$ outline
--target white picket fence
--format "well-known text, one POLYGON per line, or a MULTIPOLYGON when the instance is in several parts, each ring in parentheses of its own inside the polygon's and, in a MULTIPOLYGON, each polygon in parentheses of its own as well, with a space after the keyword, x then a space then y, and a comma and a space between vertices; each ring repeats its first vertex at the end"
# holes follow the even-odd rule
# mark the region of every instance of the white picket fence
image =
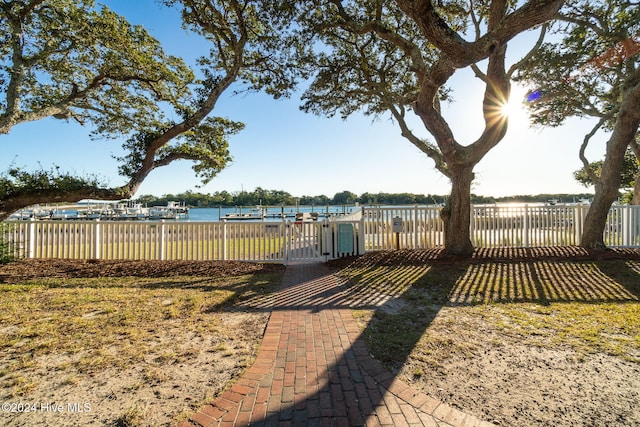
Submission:
MULTIPOLYGON (((4 238, 14 256, 32 258, 203 260, 233 260, 286 263, 302 260, 329 260, 348 255, 357 255, 369 251, 403 248, 429 248, 442 246, 444 239, 440 208, 432 206, 364 208, 348 220, 308 222, 149 222, 135 221, 113 222, 87 221, 19 221, 3 223, 4 238)), ((477 205, 472 207, 471 224, 471 239, 475 247, 519 247, 576 245, 580 243, 580 236, 588 206, 544 206, 522 205, 488 206, 477 205)), ((640 206, 613 206, 610 212, 604 236, 605 243, 612 247, 640 247, 640 206)))
MULTIPOLYGON (((530 247, 579 245, 588 205, 509 205, 472 205, 470 228, 470 237, 475 247, 530 247)), ((429 248, 444 245, 443 221, 439 218, 441 208, 434 206, 416 206, 414 207, 390 207, 368 208, 364 210, 365 250, 382 250, 393 249, 399 246, 403 248, 429 248), (401 219, 402 230, 397 236, 393 229, 394 219, 401 219)), ((606 244, 611 247, 640 247, 640 206, 616 205, 611 207, 603 236, 606 244)))
POLYGON ((174 222, 165 221, 153 222, 132 221, 112 222, 90 221, 16 221, 5 223, 4 239, 8 242, 13 256, 31 258, 170 260, 232 260, 286 263, 301 260, 326 260, 365 252, 358 240, 360 221, 342 221, 338 223, 326 221, 310 222, 174 222), (338 244, 340 240, 338 234, 345 226, 349 226, 351 233, 338 244))

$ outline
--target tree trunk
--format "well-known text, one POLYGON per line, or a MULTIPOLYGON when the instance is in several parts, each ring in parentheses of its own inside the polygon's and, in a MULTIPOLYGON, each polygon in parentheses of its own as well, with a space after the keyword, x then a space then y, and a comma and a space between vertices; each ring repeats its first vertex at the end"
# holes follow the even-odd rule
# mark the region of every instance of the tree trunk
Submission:
POLYGON ((445 245, 444 254, 453 256, 468 257, 473 254, 473 246, 470 237, 470 225, 471 199, 470 195, 471 183, 474 177, 473 166, 451 168, 452 175, 451 176, 452 188, 450 197, 445 207, 442 212, 442 217, 444 224, 444 241, 445 245))
POLYGON ((607 184, 602 184, 602 176, 599 183, 596 186, 595 196, 585 218, 584 227, 581 239, 581 246, 588 249, 595 250, 605 250, 606 246, 604 242, 603 235, 609 211, 618 194, 619 178, 617 184, 610 182, 607 184))
MULTIPOLYGON (((633 196, 631 201, 631 205, 640 205, 640 169, 636 172, 635 176, 633 190, 633 196)), ((638 135, 636 135, 636 139, 630 144, 630 146, 635 156, 636 165, 640 165, 640 140, 638 139, 638 135)))
POLYGON ((612 135, 607 144, 606 154, 600 178, 595 186, 595 193, 593 201, 586 216, 581 242, 581 246, 588 249, 599 250, 606 249, 603 236, 607 217, 611 206, 617 197, 621 179, 620 173, 624 160, 624 156, 627 148, 634 139, 640 123, 640 84, 637 84, 626 96, 621 106, 612 135))
POLYGON ((24 190, 17 194, 12 195, 0 201, 0 222, 6 220, 15 212, 19 210, 35 204, 64 203, 74 203, 84 199, 97 198, 107 200, 117 200, 131 197, 134 194, 122 188, 103 189, 92 186, 88 186, 84 188, 78 188, 68 191, 55 188, 44 190, 24 190))
POLYGON ((633 205, 640 205, 640 172, 637 172, 635 176, 633 191, 633 196, 630 204, 633 205))

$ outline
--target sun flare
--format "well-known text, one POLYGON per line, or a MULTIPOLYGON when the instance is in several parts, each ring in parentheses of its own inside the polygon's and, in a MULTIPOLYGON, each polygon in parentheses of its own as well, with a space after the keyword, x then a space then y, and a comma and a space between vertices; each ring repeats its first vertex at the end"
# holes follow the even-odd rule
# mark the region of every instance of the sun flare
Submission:
POLYGON ((524 101, 526 94, 526 89, 513 85, 511 91, 510 99, 501 106, 500 113, 503 117, 508 118, 510 127, 526 127, 529 123, 529 118, 524 101))

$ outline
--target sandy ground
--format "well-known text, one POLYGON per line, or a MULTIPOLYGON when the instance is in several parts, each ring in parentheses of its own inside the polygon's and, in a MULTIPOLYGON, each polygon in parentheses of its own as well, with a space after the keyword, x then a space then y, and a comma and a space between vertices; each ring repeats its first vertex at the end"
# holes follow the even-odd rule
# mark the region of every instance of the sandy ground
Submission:
POLYGON ((231 328, 241 329, 246 332, 242 339, 224 339, 214 336, 189 337, 176 330, 164 330, 159 335, 159 340, 180 340, 183 352, 177 357, 167 360, 148 360, 144 363, 121 370, 111 369, 90 375, 62 374, 58 367, 73 362, 63 355, 51 355, 44 359, 36 361, 35 368, 28 374, 36 378, 39 387, 20 397, 11 397, 6 395, 7 390, 0 390, 0 401, 3 405, 0 417, 0 426, 145 426, 149 425, 158 426, 171 425, 177 419, 195 410, 226 387, 231 380, 237 377, 252 360, 267 320, 267 313, 227 313, 222 316, 222 322, 231 328), (214 351, 223 346, 225 351, 214 351))
MULTIPOLYGON (((476 349, 471 356, 463 352, 444 359, 437 367, 409 357, 395 372, 400 378, 433 396, 464 411, 503 426, 640 426, 640 365, 606 354, 579 355, 569 348, 541 348, 517 337, 497 336, 498 332, 486 329, 475 319, 460 318, 460 313, 445 307, 440 310, 431 327, 453 321, 469 324, 470 335, 456 337, 461 342, 472 342, 476 349)), ((171 424, 222 391, 253 359, 269 315, 262 312, 220 313, 221 321, 230 327, 245 331, 241 336, 221 342, 221 338, 214 336, 189 337, 176 330, 159 331, 159 339, 180 341, 185 350, 183 357, 174 360, 150 361, 144 365, 102 372, 89 376, 61 376, 57 366, 74 361, 54 356, 41 360, 30 374, 38 377, 39 387, 21 398, 9 397, 7 389, 0 389, 0 426, 162 426, 171 424), (224 345, 227 351, 211 351, 224 345)), ((46 263, 23 263, 0 267, 0 282, 12 282, 17 277, 86 275, 95 270, 119 275, 138 274, 171 274, 173 268, 189 271, 214 268, 197 265, 167 266, 161 263, 151 267, 146 263, 115 263, 92 270, 92 263, 65 262, 54 268, 46 263)), ((216 263, 216 274, 223 274, 225 267, 216 263)), ((234 263, 228 267, 242 270, 249 267, 234 263)), ((0 334, 10 330, 11 325, 0 325, 0 334)), ((3 360, 0 355, 0 375, 3 360)))
MULTIPOLYGON (((399 368, 398 376, 406 382, 455 407, 501 426, 525 427, 530 426, 640 426, 640 364, 623 360, 619 357, 602 354, 579 354, 568 348, 543 348, 514 337, 499 336, 478 326, 486 340, 481 341, 471 336, 457 338, 460 343, 473 343, 475 348, 472 357, 458 354, 441 362, 440 366, 434 367, 411 358, 399 368), (422 373, 418 378, 414 374, 417 369, 422 373)), ((435 325, 445 324, 453 317, 457 323, 477 322, 477 319, 466 319, 451 309, 441 309, 435 325)))
MULTIPOLYGON (((429 325, 420 342, 404 359, 387 364, 390 370, 402 380, 452 406, 500 426, 526 427, 557 426, 640 426, 640 353, 638 346, 640 335, 615 337, 633 341, 637 344, 624 355, 612 355, 601 352, 579 351, 545 332, 521 333, 509 328, 499 328, 485 319, 498 319, 504 312, 500 304, 475 305, 455 300, 456 295, 449 294, 447 303, 421 307, 417 312, 429 325), (427 343, 438 343, 442 347, 421 348, 425 335, 427 343)), ((509 271, 519 271, 514 265, 524 266, 528 263, 546 262, 551 272, 544 280, 548 280, 549 286, 565 290, 569 296, 574 291, 590 292, 597 288, 596 284, 613 292, 620 291, 619 304, 638 304, 640 300, 640 274, 637 269, 640 251, 625 249, 590 255, 580 248, 567 247, 545 250, 478 250, 470 264, 478 271, 486 259, 503 266, 511 266, 509 271), (605 264, 633 266, 619 271, 620 275, 627 274, 621 282, 597 270, 561 268, 568 261, 575 262, 574 266, 589 265, 593 261, 610 274, 612 267, 604 268, 605 264)), ((400 251, 399 255, 371 254, 360 263, 393 269, 394 264, 420 266, 437 263, 438 252, 400 251)), ((409 300, 397 298, 379 308, 391 317, 416 306, 409 300)), ((369 314, 362 318, 356 317, 363 329, 377 329, 369 314)), ((443 260, 439 265, 448 264, 458 269, 459 262, 443 260)), ((628 330, 637 331, 638 318, 628 320, 634 326, 628 330)), ((480 286, 467 276, 466 286, 480 286)), ((608 301, 595 298, 586 305, 608 301)), ((494 282, 499 283, 501 278, 495 275, 494 282)), ((510 318, 506 315, 502 317, 508 323, 510 318)), ((386 289, 395 289, 391 284, 386 289)))
MULTIPOLYGON (((215 314, 222 324, 218 329, 231 332, 224 335, 203 333, 188 335, 178 328, 166 328, 155 332, 154 345, 174 348, 177 340, 179 349, 162 358, 155 352, 142 363, 123 369, 109 369, 83 375, 68 367, 75 362, 65 354, 51 354, 36 360, 20 374, 31 379, 38 387, 25 394, 16 396, 10 387, 0 387, 0 426, 59 426, 63 427, 92 426, 161 426, 174 425, 225 389, 252 363, 263 335, 269 314, 263 311, 228 311, 215 314)), ((253 264, 231 262, 191 263, 187 262, 55 261, 34 261, 0 265, 0 282, 11 283, 35 277, 59 277, 126 276, 151 277, 178 276, 186 274, 208 276, 243 274, 272 267, 253 264)), ((18 342, 14 348, 0 353, 0 384, 3 383, 2 370, 20 350, 18 342)), ((15 325, 0 325, 0 334, 11 332, 15 325)))

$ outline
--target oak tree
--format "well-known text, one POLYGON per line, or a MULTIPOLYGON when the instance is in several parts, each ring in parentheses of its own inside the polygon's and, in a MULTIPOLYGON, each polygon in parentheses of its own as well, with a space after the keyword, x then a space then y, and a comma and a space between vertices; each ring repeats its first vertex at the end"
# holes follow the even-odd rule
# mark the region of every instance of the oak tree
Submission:
MULTIPOLYGON (((638 158, 631 148, 627 148, 622 166, 620 172, 620 189, 626 191, 622 196, 623 200, 635 205, 639 204, 636 199, 638 194, 637 189, 638 174, 640 170, 638 162, 638 158)), ((589 163, 573 173, 574 179, 586 187, 594 186, 601 175, 604 162, 603 160, 589 162, 589 163)), ((632 146, 638 146, 635 141, 632 146)))
POLYGON ((297 1, 303 26, 321 43, 317 61, 320 70, 305 95, 304 109, 320 114, 340 114, 345 117, 360 110, 370 115, 390 113, 400 127, 402 136, 434 160, 436 168, 451 180, 451 194, 442 213, 444 224, 445 252, 452 255, 468 256, 474 251, 470 238, 470 192, 475 166, 505 136, 508 120, 502 111, 510 96, 510 79, 515 69, 506 65, 507 43, 520 33, 541 25, 554 16, 563 2, 559 0, 530 0, 522 3, 505 0, 481 1, 380 0, 318 1, 297 1), (484 85, 484 95, 480 112, 484 120, 484 127, 475 141, 465 145, 457 139, 451 125, 442 115, 440 103, 449 99, 448 83, 456 71, 471 66, 484 85), (412 111, 418 116, 435 141, 431 142, 414 134, 406 123, 407 114, 412 111))
POLYGON ((287 63, 289 54, 299 46, 289 42, 286 25, 274 26, 270 13, 277 9, 277 2, 248 0, 163 0, 166 6, 180 8, 184 28, 208 40, 210 50, 197 61, 201 69, 198 76, 178 58, 166 55, 158 42, 141 27, 132 25, 106 8, 95 10, 93 1, 51 0, 17 0, 0 2, 2 32, 0 44, 3 60, 0 77, 0 88, 4 96, 0 100, 0 131, 7 132, 17 124, 50 116, 94 125, 96 137, 124 138, 125 154, 118 158, 120 162, 119 172, 127 181, 123 186, 108 188, 93 180, 44 169, 33 173, 35 179, 27 179, 23 170, 14 167, 0 178, 0 219, 20 208, 37 202, 74 201, 89 197, 116 199, 132 197, 152 170, 179 160, 191 160, 195 172, 206 184, 229 162, 228 136, 242 130, 243 124, 212 115, 220 96, 236 82, 242 90, 264 90, 276 97, 287 95, 294 85, 298 71, 287 63), (60 188, 61 181, 70 184, 60 188))
POLYGON ((534 123, 550 126, 559 126, 569 117, 593 118, 595 124, 584 138, 580 153, 587 174, 595 169, 584 156, 586 146, 598 131, 609 132, 605 155, 600 174, 591 173, 590 178, 595 184, 595 194, 586 218, 580 245, 592 249, 605 249, 603 234, 610 206, 617 197, 621 182, 621 172, 628 146, 637 151, 636 141, 640 119, 640 8, 638 2, 626 0, 597 1, 593 0, 569 0, 560 12, 555 27, 558 41, 547 43, 534 55, 518 77, 522 81, 531 85, 532 89, 528 97, 534 123))

